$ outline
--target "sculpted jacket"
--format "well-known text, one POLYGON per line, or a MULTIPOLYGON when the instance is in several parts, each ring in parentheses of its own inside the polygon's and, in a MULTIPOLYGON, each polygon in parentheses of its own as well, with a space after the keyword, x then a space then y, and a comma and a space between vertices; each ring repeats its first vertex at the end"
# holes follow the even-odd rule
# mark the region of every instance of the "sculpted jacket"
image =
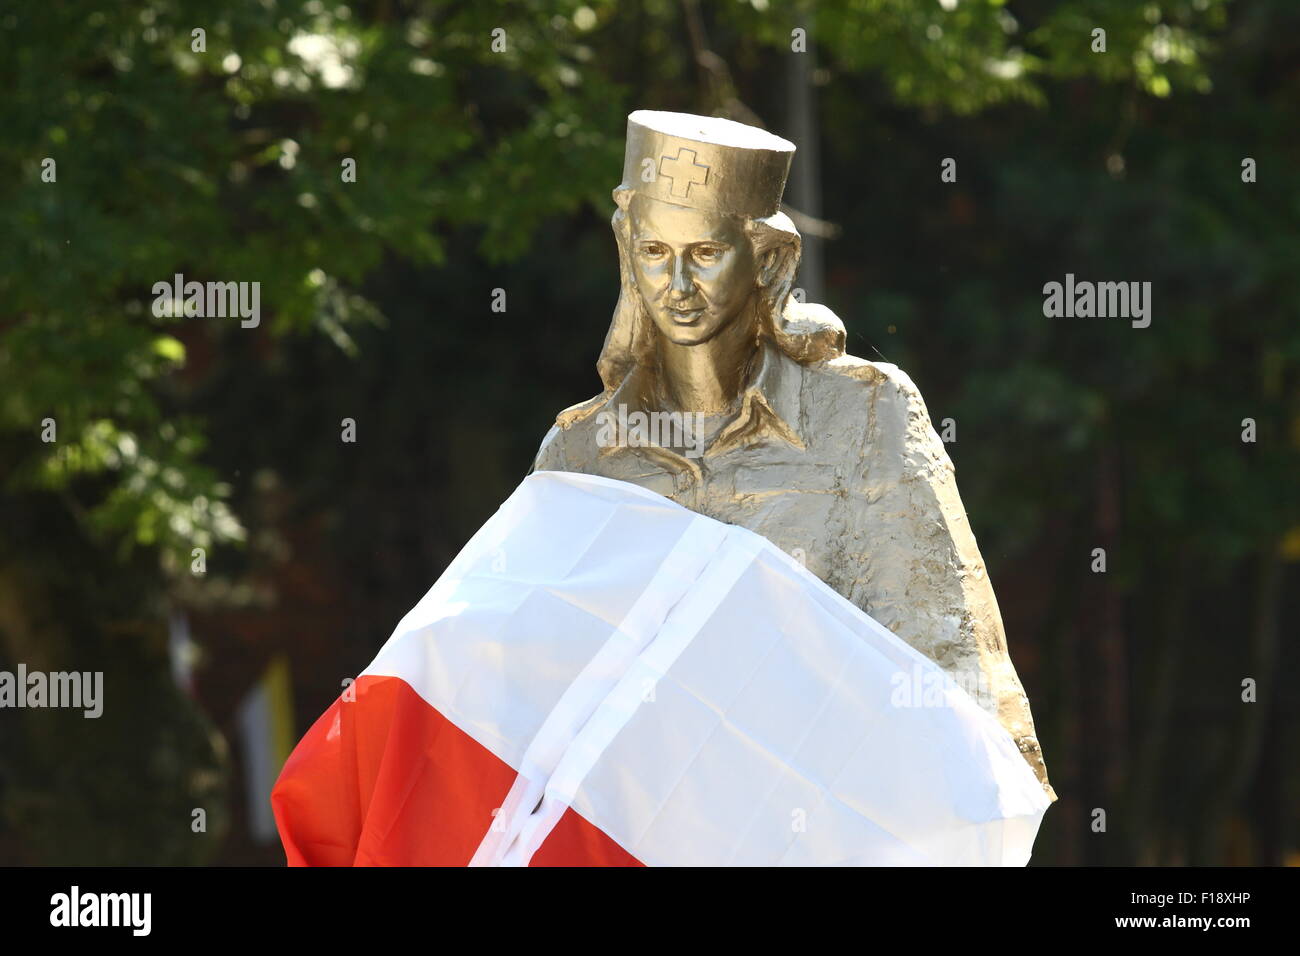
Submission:
POLYGON ((689 457, 667 448, 609 440, 608 423, 623 412, 653 410, 651 372, 639 364, 614 389, 562 412, 542 443, 533 469, 603 475, 651 489, 698 513, 757 532, 797 559, 832 588, 940 666, 1008 731, 1049 795, 1053 797, 1027 699, 1008 652, 998 605, 957 489, 953 467, 916 387, 900 368, 844 355, 802 365, 766 338, 736 415, 717 429, 700 454, 689 457))

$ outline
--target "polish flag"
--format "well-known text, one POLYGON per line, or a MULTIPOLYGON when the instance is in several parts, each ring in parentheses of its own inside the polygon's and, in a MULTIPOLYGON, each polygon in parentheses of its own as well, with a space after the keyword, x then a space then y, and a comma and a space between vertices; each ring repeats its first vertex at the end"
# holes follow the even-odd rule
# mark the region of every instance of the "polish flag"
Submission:
POLYGON ((357 679, 309 730, 285 764, 271 800, 290 865, 761 865, 1025 865, 1049 800, 1007 732, 944 672, 758 534, 697 514, 639 486, 595 476, 542 471, 530 475, 462 551, 357 679), (925 694, 898 692, 924 684, 925 694))

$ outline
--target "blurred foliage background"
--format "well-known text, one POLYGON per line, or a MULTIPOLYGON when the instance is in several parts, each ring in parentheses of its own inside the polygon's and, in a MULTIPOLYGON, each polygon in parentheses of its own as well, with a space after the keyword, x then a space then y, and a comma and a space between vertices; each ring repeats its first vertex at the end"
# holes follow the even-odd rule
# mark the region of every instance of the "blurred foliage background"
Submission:
POLYGON ((1300 552, 1300 7, 1288 0, 723 0, 553 0, 549 2, 14 0, 0 16, 0 669, 104 670, 105 713, 0 710, 0 863, 277 863, 284 859, 250 814, 243 707, 274 661, 289 661, 295 741, 525 473, 554 412, 599 390, 593 365, 617 295, 617 255, 608 227, 628 111, 643 107, 725 115, 794 137, 802 150, 787 195, 810 241, 808 286, 845 320, 852 353, 900 364, 922 388, 934 421, 954 419, 960 488, 994 581, 1060 802, 1047 813, 1034 862, 1073 864, 1295 863, 1300 845, 1296 627, 1300 552), (1041 286, 1070 272, 1082 279, 1152 282, 1153 322, 1043 318, 1041 286), (260 281, 262 321, 154 316, 151 287, 179 272, 188 280, 260 281), (943 158, 957 159, 957 182, 940 181, 943 158), (340 441, 342 419, 356 420, 357 442, 340 441), (1258 702, 1242 703, 1243 679, 1257 681, 1258 702), (491 311, 493 289, 507 290, 506 312, 491 311), (1256 160, 1257 182, 1242 182, 1244 158, 1256 160), (1091 571, 1097 547, 1107 550, 1106 574, 1091 571))

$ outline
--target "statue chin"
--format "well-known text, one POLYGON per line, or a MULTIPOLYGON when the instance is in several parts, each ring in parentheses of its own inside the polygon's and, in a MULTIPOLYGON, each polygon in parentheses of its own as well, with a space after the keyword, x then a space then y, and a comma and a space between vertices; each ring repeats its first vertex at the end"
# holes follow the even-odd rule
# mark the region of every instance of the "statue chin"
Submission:
POLYGON ((705 344, 714 339, 725 325, 705 325, 699 322, 689 325, 681 325, 670 321, 656 323, 656 328, 658 332, 674 345, 687 347, 705 344))

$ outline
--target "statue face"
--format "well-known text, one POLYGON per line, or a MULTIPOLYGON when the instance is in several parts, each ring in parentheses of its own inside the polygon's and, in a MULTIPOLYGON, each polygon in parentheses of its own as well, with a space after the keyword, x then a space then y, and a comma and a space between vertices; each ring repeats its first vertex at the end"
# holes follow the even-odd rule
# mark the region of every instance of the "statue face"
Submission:
POLYGON ((697 345, 708 341, 739 316, 756 289, 759 272, 749 237, 737 218, 667 203, 637 194, 629 205, 631 262, 638 292, 658 331, 677 345, 697 345))

